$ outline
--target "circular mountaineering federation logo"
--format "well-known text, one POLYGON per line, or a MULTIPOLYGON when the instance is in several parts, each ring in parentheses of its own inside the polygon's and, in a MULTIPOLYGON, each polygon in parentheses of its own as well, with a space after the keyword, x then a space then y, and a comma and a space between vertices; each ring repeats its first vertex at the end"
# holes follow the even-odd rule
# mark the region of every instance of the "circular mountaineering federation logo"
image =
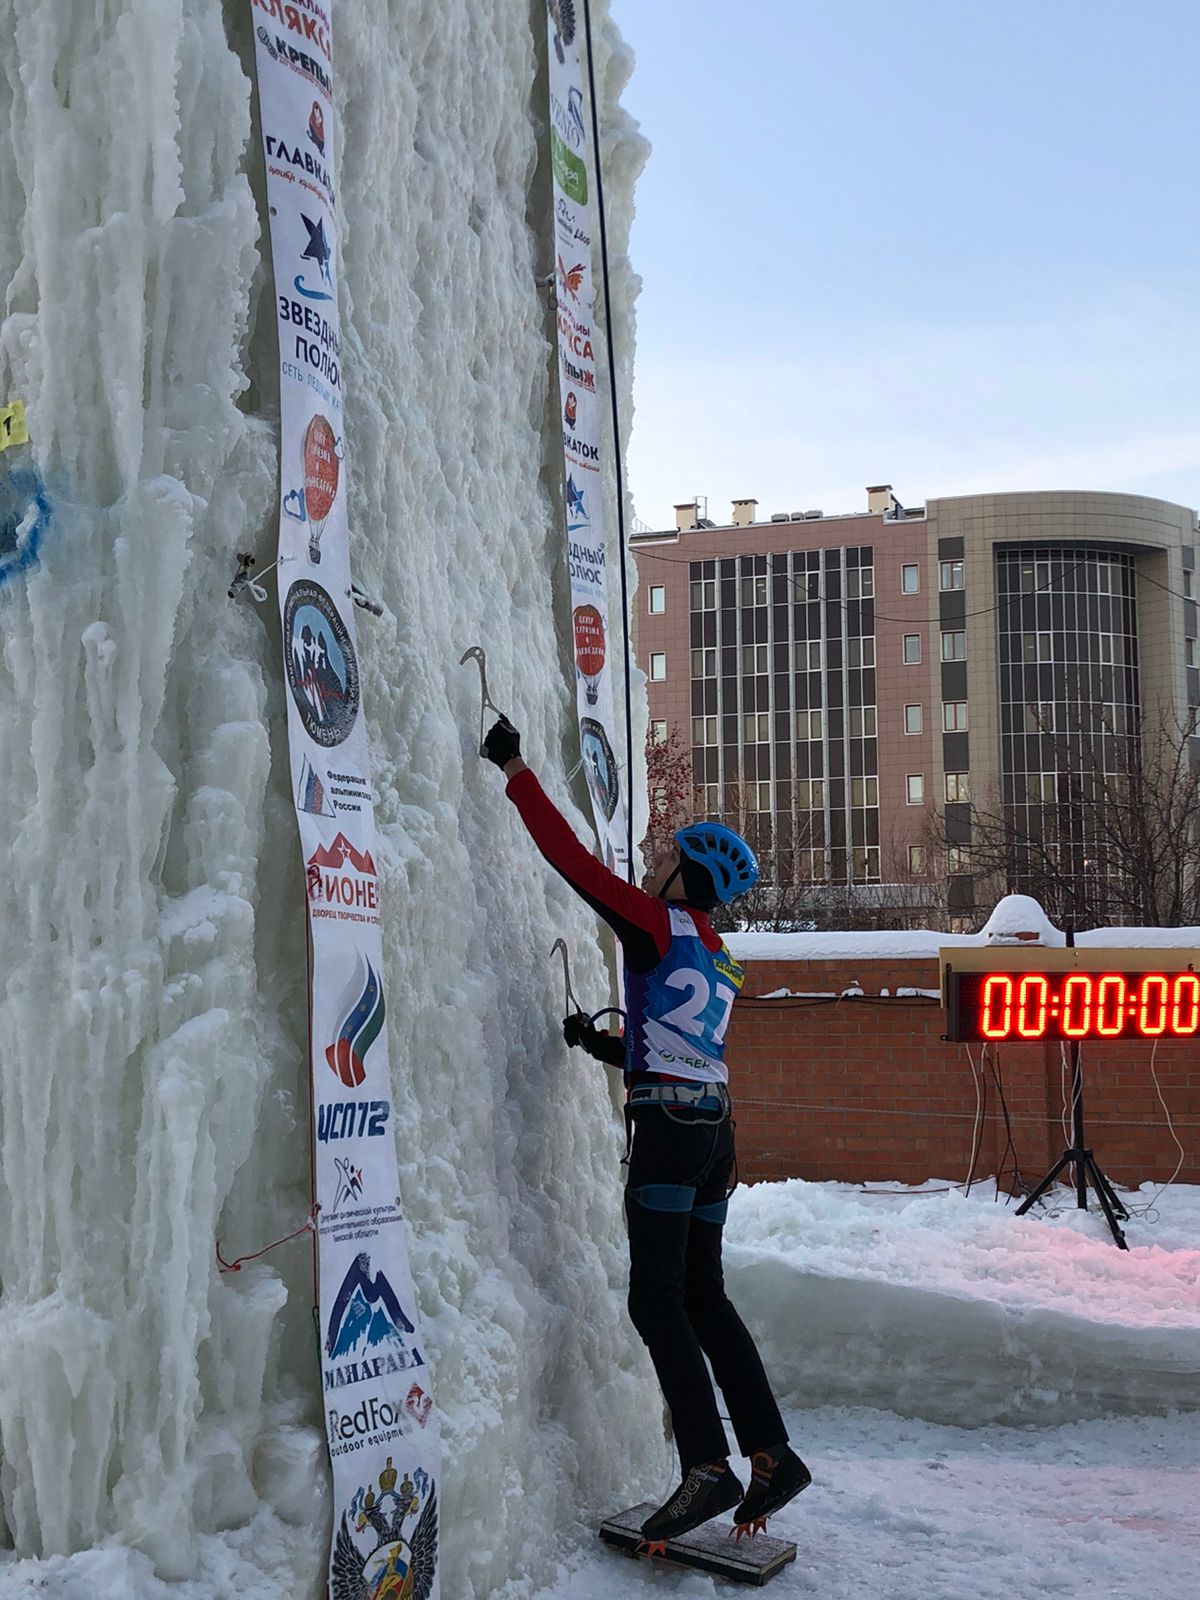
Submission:
POLYGON ((359 673, 353 643, 330 595, 319 584, 303 578, 292 585, 286 599, 284 619, 286 676, 306 732, 318 744, 328 748, 344 741, 354 726, 359 708, 359 673))

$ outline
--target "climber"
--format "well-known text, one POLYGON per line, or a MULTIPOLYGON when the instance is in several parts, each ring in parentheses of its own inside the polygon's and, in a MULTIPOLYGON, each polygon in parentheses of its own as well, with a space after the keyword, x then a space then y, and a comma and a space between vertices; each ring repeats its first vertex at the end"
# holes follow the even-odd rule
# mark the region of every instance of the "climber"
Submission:
MULTIPOLYGON (((708 914, 717 903, 728 903, 754 885, 758 866, 745 840, 719 823, 695 823, 680 830, 637 888, 608 871, 579 841, 522 758, 518 730, 502 715, 483 741, 483 754, 507 776, 506 792, 542 855, 612 929, 623 946, 627 1020, 622 1050, 632 1139, 625 1203, 630 1253, 629 1312, 652 1360, 672 1418, 682 1473, 681 1484, 641 1528, 648 1543, 673 1539, 735 1505, 739 1533, 756 1529, 812 1481, 808 1469, 788 1445, 786 1431, 753 1340, 725 1293, 721 1260, 722 1230, 735 1167, 734 1135, 723 1050, 730 1009, 745 976, 710 925, 708 914), (740 1450, 752 1461, 752 1483, 746 1492, 728 1464, 728 1446, 704 1356, 724 1396, 740 1450)), ((611 1037, 599 1035, 606 1060, 616 1054, 611 1037)))

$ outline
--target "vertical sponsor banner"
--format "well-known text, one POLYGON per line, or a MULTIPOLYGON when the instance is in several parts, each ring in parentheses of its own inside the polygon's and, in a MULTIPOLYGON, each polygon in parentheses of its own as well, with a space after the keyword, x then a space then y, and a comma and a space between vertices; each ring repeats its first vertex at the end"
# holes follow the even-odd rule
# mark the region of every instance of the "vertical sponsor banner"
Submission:
POLYGON ((564 495, 581 752, 604 862, 621 876, 628 876, 627 814, 617 768, 602 496, 605 462, 601 442, 594 353, 592 228, 590 206, 594 166, 584 114, 580 33, 575 0, 548 0, 550 132, 555 222, 557 321, 564 495))
POLYGON ((311 1077, 314 1118, 322 1387, 333 1476, 333 1537, 329 1573, 331 1600, 390 1595, 439 1600, 438 1428, 426 1355, 417 1320, 395 1156, 372 801, 361 704, 348 550, 347 481, 335 264, 336 222, 330 0, 248 0, 253 20, 280 347, 281 467, 278 574, 288 703, 291 780, 305 865, 310 942, 311 1077))

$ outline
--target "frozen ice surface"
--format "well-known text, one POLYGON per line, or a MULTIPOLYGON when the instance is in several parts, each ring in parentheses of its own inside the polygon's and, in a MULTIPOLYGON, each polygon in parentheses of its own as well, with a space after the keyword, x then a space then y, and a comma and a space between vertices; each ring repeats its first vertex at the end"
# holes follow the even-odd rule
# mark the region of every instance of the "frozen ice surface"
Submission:
MULTIPOLYGON (((15 0, 0 10, 0 287, 0 394, 21 397, 53 512, 38 567, 0 595, 0 753, 9 849, 0 898, 0 1538, 20 1557, 46 1557, 54 1593, 150 1594, 204 1572, 209 1594, 307 1594, 319 1580, 328 1520, 308 1248, 302 1240, 223 1278, 213 1252, 248 1253, 299 1226, 308 1210, 303 874, 288 787, 277 617, 225 595, 240 548, 271 561, 277 488, 277 383, 246 0, 15 0)), ((373 741, 398 1146, 424 1330, 446 1419, 443 1594, 466 1600, 549 1571, 549 1541, 528 1536, 620 1479, 665 1460, 654 1381, 623 1320, 618 1125, 603 1074, 567 1061, 552 941, 569 940, 577 992, 601 1005, 610 987, 593 920, 538 861, 477 746, 477 678, 457 663, 467 644, 487 646, 491 679, 559 800, 575 753, 553 396, 553 310, 535 281, 554 265, 544 130, 544 14, 521 0, 342 3, 333 23, 340 113, 341 304, 355 574, 386 609, 360 626, 364 697, 373 741)), ((634 283, 624 254, 642 142, 617 102, 630 63, 596 4, 622 381, 628 393, 634 283)))

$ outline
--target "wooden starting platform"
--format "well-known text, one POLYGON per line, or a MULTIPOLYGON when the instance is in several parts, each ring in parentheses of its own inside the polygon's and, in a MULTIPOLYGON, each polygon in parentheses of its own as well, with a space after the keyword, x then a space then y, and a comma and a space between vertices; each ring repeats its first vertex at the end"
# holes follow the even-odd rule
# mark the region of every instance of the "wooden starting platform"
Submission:
POLYGON ((764 1533, 737 1539, 729 1522, 723 1519, 712 1521, 679 1538, 668 1540, 662 1553, 649 1554, 640 1530, 642 1524, 657 1507, 648 1501, 611 1517, 601 1524, 599 1535, 603 1541, 630 1556, 641 1556, 660 1563, 702 1570, 738 1582, 761 1587, 797 1557, 797 1548, 794 1543, 774 1538, 764 1533))

